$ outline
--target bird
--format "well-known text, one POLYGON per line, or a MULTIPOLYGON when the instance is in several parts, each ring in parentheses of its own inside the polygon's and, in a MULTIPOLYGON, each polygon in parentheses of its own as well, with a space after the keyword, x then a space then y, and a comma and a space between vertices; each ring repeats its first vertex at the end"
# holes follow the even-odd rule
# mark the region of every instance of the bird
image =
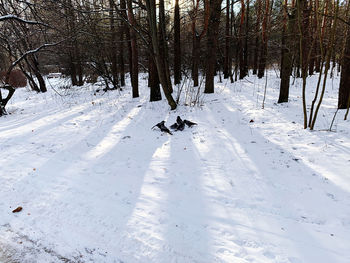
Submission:
POLYGON ((178 130, 183 131, 185 127, 185 123, 184 122, 179 115, 178 117, 177 115, 176 123, 177 121, 177 126, 176 130, 178 130))
POLYGON ((198 124, 185 119, 183 122, 189 127, 191 127, 195 125, 196 125, 198 124))
POLYGON ((175 123, 171 125, 170 128, 176 130, 178 126, 178 125, 179 124, 175 123))
POLYGON ((183 121, 180 116, 177 116, 176 122, 179 124, 183 123, 183 121))
POLYGON ((161 122, 153 126, 151 129, 155 128, 153 127, 157 127, 163 132, 165 132, 171 135, 172 135, 172 134, 169 129, 165 126, 165 121, 161 121, 161 122))

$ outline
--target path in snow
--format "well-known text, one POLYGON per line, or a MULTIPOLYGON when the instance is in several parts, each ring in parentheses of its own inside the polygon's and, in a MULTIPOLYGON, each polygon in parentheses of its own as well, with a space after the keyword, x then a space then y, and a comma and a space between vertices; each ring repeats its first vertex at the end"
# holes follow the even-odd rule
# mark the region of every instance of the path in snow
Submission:
MULTIPOLYGON (((251 82, 239 82, 230 87, 218 83, 217 94, 204 97, 204 106, 197 108, 181 107, 175 112, 168 112, 164 101, 156 103, 147 102, 148 89, 143 90, 145 97, 131 101, 130 95, 113 92, 102 94, 82 90, 70 91, 62 98, 51 92, 41 95, 20 91, 8 109, 14 114, 0 119, 0 262, 228 262, 343 263, 350 262, 350 181, 348 169, 350 162, 349 122, 343 122, 339 114, 336 123, 337 133, 304 131, 301 126, 301 109, 296 88, 292 89, 291 103, 274 106, 277 90, 274 85, 269 89, 265 109, 261 111, 261 95, 263 82, 250 78, 251 82), (198 126, 169 136, 149 128, 164 118, 170 126, 175 120, 177 115, 198 122, 198 126), (16 214, 10 213, 18 205, 24 206, 23 212, 16 214)), ((335 93, 330 92, 319 126, 326 127, 335 93)))

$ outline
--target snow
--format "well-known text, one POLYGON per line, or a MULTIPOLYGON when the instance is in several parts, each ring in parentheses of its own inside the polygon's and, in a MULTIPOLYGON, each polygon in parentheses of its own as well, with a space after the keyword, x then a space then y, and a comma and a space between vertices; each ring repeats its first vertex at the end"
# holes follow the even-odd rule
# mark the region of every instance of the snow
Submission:
MULTIPOLYGON (((49 79, 49 91, 44 94, 36 94, 25 89, 17 90, 8 107, 9 115, 0 118, 0 262, 214 262, 343 263, 350 263, 350 122, 343 120, 345 112, 339 110, 332 132, 327 131, 336 108, 339 77, 328 81, 327 93, 317 121, 315 131, 304 130, 302 126, 301 85, 300 79, 292 86, 290 103, 277 105, 279 79, 270 70, 265 108, 261 107, 265 81, 251 77, 233 84, 228 82, 216 83, 216 94, 202 95, 198 107, 181 106, 175 111, 169 111, 166 101, 148 103, 149 92, 145 80, 141 79, 140 99, 131 99, 130 86, 123 91, 96 92, 94 86, 66 89, 62 79, 49 79), (171 136, 149 128, 164 119, 169 127, 178 115, 199 124, 171 136), (20 213, 11 213, 18 205, 24 207, 20 213)), ((312 99, 317 76, 308 79, 308 102, 312 99)))

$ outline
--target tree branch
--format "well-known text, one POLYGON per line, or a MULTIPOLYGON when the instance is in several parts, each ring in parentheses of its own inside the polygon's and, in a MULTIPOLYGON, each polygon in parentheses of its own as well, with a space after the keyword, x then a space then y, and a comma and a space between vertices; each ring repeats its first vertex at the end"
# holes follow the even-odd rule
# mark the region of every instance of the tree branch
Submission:
POLYGON ((2 21, 13 20, 23 23, 34 25, 40 25, 48 27, 50 27, 49 25, 38 21, 32 21, 23 19, 18 17, 19 16, 11 15, 6 15, 4 16, 0 16, 0 22, 2 21))

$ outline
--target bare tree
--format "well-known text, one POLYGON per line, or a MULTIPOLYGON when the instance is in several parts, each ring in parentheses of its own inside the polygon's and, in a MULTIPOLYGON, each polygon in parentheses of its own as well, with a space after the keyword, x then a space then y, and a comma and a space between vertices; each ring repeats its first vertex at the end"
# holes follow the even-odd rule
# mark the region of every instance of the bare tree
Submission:
POLYGON ((206 77, 205 88, 204 93, 214 93, 214 80, 216 60, 217 45, 218 35, 218 31, 220 23, 221 10, 221 6, 222 0, 211 0, 209 5, 210 11, 207 35, 207 39, 206 70, 205 68, 206 77))

